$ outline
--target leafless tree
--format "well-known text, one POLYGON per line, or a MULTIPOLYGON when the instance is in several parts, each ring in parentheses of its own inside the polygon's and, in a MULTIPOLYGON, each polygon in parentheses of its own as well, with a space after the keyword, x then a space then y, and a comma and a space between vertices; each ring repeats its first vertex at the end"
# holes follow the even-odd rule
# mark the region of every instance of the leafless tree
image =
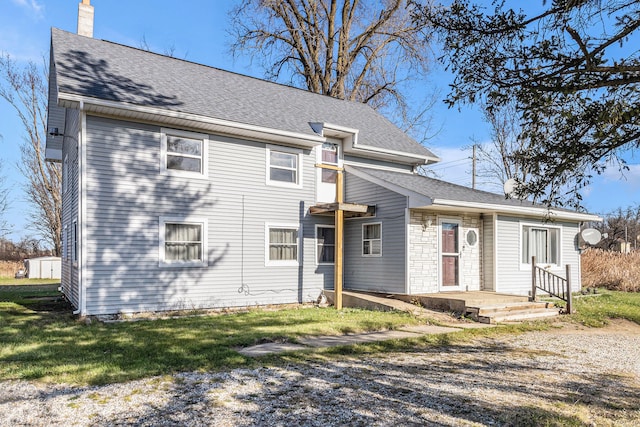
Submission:
POLYGON ((289 83, 307 90, 337 98, 366 103, 384 112, 400 126, 407 128, 423 124, 431 95, 427 93, 426 85, 408 85, 426 74, 430 63, 428 47, 429 32, 426 26, 414 23, 411 16, 416 6, 409 0, 386 0, 374 3, 354 0, 242 0, 231 12, 234 42, 231 47, 234 56, 246 52, 260 60, 268 78, 275 81, 288 77, 289 83), (410 89, 414 98, 423 89, 425 101, 416 112, 408 102, 406 95, 410 89))
POLYGON ((25 190, 28 202, 32 205, 31 220, 32 227, 51 244, 55 255, 61 254, 61 167, 59 163, 45 162, 44 150, 47 116, 47 71, 31 62, 22 67, 17 64, 7 55, 3 53, 0 57, 0 97, 4 98, 14 109, 21 121, 26 135, 20 147, 22 156, 18 167, 26 179, 25 190))
POLYGON ((9 225, 4 216, 7 210, 8 206, 8 190, 5 186, 5 177, 2 172, 3 163, 0 158, 0 238, 7 234, 9 230, 9 225))
POLYGON ((482 143, 475 141, 477 161, 477 176, 485 185, 493 190, 501 192, 506 181, 510 179, 514 179, 519 182, 525 182, 529 174, 528 168, 523 159, 514 155, 526 145, 520 137, 520 127, 519 116, 513 104, 506 104, 500 108, 483 108, 485 121, 490 125, 490 141, 482 143))

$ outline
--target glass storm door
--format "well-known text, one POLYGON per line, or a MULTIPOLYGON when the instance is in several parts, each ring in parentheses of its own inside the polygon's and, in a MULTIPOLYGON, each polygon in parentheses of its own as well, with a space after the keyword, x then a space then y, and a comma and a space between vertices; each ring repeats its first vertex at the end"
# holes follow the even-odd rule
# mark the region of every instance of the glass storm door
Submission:
POLYGON ((440 222, 440 243, 441 263, 440 268, 441 286, 441 290, 460 290, 460 284, 460 223, 452 220, 444 220, 440 222))
MULTIPOLYGON (((317 183, 317 202, 336 202, 336 190, 337 172, 333 170, 318 168, 317 183)), ((318 163, 335 166, 342 166, 339 140, 329 139, 318 148, 318 163)))

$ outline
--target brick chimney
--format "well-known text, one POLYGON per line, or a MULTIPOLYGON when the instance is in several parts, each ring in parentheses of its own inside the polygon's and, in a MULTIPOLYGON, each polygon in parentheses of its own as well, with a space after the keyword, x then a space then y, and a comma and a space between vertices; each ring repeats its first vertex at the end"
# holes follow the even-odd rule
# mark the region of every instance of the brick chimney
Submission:
POLYGON ((94 7, 90 5, 90 0, 82 0, 78 7, 78 18, 77 31, 78 35, 89 37, 93 38, 94 14, 94 7))

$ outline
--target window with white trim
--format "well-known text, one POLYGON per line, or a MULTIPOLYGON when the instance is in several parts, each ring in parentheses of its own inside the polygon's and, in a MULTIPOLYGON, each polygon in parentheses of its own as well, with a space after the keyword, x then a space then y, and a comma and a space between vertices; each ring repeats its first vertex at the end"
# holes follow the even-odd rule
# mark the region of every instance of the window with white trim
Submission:
POLYGON ((362 224, 362 256, 382 256, 382 244, 381 223, 372 223, 370 224, 362 224))
POLYGON ((62 172, 63 178, 62 182, 63 194, 67 192, 68 191, 69 181, 69 176, 70 172, 69 167, 69 160, 68 155, 69 154, 65 155, 62 172))
POLYGON ((78 249, 77 224, 77 220, 72 221, 71 234, 71 258, 73 263, 77 265, 78 257, 78 249))
POLYGON ((299 232, 299 227, 295 225, 266 224, 266 265, 298 265, 298 260, 299 232))
POLYGON ((62 257, 64 260, 68 260, 68 227, 69 226, 65 225, 64 226, 62 234, 62 257))
POLYGON ((168 129, 162 129, 161 134, 161 172, 169 174, 184 175, 196 177, 207 177, 208 143, 208 136, 204 134, 168 129))
POLYGON ((523 225, 521 234, 522 264, 530 264, 532 256, 536 256, 536 264, 551 264, 560 265, 560 229, 556 228, 527 225, 523 225))
POLYGON ((335 227, 326 225, 316 225, 316 260, 317 264, 334 264, 335 260, 335 227))
POLYGON ((207 219, 195 219, 172 217, 160 217, 160 265, 165 266, 189 267, 206 266, 207 246, 206 242, 207 234, 207 219))
POLYGON ((302 160, 302 151, 290 148, 274 146, 267 146, 267 184, 271 185, 293 187, 302 187, 302 182, 301 168, 302 160))

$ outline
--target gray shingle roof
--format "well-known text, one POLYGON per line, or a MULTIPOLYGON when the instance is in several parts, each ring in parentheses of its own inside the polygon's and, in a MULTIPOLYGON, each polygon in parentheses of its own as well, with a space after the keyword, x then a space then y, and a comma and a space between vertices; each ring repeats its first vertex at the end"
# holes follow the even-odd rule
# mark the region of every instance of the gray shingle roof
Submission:
POLYGON ((385 170, 367 169, 356 167, 351 167, 355 170, 394 185, 398 186, 427 197, 433 200, 444 200, 462 202, 521 207, 534 207, 546 209, 545 205, 534 204, 529 201, 523 201, 512 199, 506 199, 504 195, 478 190, 436 179, 416 174, 389 171, 385 170))
POLYGON ((434 154, 411 138, 368 105, 341 100, 183 60, 169 57, 114 43, 81 36, 53 28, 52 33, 52 46, 59 92, 111 101, 125 102, 141 106, 150 106, 235 122, 304 134, 315 135, 310 126, 311 122, 330 123, 359 130, 359 142, 374 147, 436 158, 434 154))

